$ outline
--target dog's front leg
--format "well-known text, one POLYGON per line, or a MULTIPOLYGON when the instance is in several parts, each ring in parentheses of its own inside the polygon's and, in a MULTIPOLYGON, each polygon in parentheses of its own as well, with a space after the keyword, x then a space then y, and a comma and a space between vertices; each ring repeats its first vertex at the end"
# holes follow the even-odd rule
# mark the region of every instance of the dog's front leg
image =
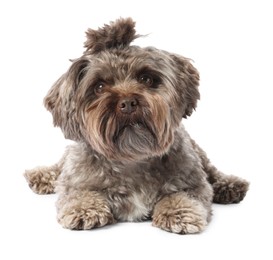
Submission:
POLYGON ((84 191, 78 190, 71 190, 67 193, 61 194, 60 195, 57 202, 58 220, 59 222, 64 228, 80 230, 83 229, 90 229, 103 226, 114 223, 115 220, 112 214, 109 206, 106 200, 103 195, 98 192, 85 190, 84 191))
POLYGON ((153 225, 167 231, 181 234, 196 233, 200 232, 204 229, 207 224, 207 219, 209 218, 210 212, 203 204, 202 202, 198 200, 188 196, 185 192, 179 192, 173 194, 167 195, 160 200, 155 206, 152 218, 153 220, 153 225))

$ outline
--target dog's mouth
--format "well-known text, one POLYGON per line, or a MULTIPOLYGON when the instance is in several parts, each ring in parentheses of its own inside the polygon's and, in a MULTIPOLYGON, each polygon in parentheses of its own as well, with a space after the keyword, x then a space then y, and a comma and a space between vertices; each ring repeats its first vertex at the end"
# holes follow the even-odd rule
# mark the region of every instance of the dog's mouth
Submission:
POLYGON ((113 143, 118 145, 125 146, 131 146, 132 148, 143 147, 147 147, 151 148, 155 146, 156 142, 156 135, 150 125, 143 121, 135 121, 131 122, 128 122, 121 125, 116 131, 113 137, 113 143))
POLYGON ((113 138, 114 142, 116 140, 121 136, 127 132, 138 135, 139 134, 145 132, 150 133, 153 137, 154 135, 154 134, 150 126, 149 127, 146 123, 140 122, 132 122, 124 124, 118 128, 113 138))
POLYGON ((131 122, 133 123, 129 123, 122 126, 119 131, 121 133, 127 129, 130 130, 137 130, 135 131, 146 128, 148 130, 147 126, 141 122, 131 122))

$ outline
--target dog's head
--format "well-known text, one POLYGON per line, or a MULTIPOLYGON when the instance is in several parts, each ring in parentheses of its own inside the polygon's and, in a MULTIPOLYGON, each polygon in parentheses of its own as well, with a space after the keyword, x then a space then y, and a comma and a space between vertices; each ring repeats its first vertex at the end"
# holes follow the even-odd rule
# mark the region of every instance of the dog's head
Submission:
POLYGON ((138 160, 164 154, 173 142, 174 133, 182 118, 191 115, 199 97, 198 87, 199 75, 188 59, 178 55, 169 53, 152 47, 143 48, 129 45, 139 35, 135 34, 134 23, 131 18, 117 20, 97 30, 87 30, 86 50, 81 58, 74 60, 69 69, 53 86, 45 98, 45 106, 52 113, 55 125, 61 128, 66 138, 78 141, 88 142, 94 150, 110 159, 117 160, 138 160))

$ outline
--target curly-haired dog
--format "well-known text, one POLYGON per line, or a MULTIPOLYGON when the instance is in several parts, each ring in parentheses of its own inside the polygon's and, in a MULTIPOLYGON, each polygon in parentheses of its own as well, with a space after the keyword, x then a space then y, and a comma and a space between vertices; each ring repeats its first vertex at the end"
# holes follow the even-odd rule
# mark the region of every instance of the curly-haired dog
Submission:
POLYGON ((97 30, 88 29, 87 34, 86 49, 82 57, 73 61, 72 65, 51 88, 44 100, 46 108, 52 113, 55 126, 60 126, 66 138, 74 140, 75 144, 68 147, 63 157, 57 164, 50 167, 39 167, 25 172, 25 176, 30 186, 36 193, 43 194, 57 192, 59 196, 57 203, 58 221, 63 227, 71 229, 89 229, 106 225, 119 221, 139 221, 151 218, 154 226, 169 231, 183 234, 200 232, 205 228, 211 216, 211 202, 227 204, 240 202, 244 197, 248 189, 248 182, 237 177, 224 175, 211 164, 205 153, 190 137, 181 124, 181 119, 191 115, 199 98, 198 86, 199 82, 199 74, 187 58, 151 47, 143 48, 129 44, 137 37, 131 18, 117 20, 97 30))

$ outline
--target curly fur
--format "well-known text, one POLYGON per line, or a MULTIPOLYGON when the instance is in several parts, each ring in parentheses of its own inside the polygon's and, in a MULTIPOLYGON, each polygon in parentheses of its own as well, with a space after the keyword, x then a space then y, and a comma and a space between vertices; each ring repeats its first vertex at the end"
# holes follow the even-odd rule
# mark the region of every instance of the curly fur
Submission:
POLYGON ((183 234, 201 232, 210 220, 212 202, 227 204, 240 202, 244 197, 248 189, 248 182, 237 177, 223 174, 212 165, 204 151, 191 139, 181 123, 182 118, 190 116, 197 104, 198 97, 199 73, 187 58, 151 47, 143 48, 129 45, 139 35, 135 34, 134 23, 131 18, 123 19, 122 18, 97 30, 89 29, 87 33, 86 50, 82 57, 73 61, 71 66, 50 89, 44 101, 46 108, 52 113, 54 125, 61 128, 65 137, 75 141, 74 145, 69 146, 60 162, 51 167, 39 167, 25 172, 25 176, 31 188, 40 195, 56 192, 60 195, 57 202, 58 221, 63 227, 71 229, 90 229, 121 221, 139 221, 151 218, 153 225, 167 231, 183 234))
POLYGON ((122 18, 110 23, 110 25, 104 25, 104 27, 97 30, 94 30, 89 28, 86 33, 87 40, 84 45, 86 48, 85 54, 92 54, 103 51, 103 50, 113 48, 123 48, 127 46, 135 39, 139 37, 136 33, 134 27, 135 27, 135 23, 131 18, 123 19, 122 18))

